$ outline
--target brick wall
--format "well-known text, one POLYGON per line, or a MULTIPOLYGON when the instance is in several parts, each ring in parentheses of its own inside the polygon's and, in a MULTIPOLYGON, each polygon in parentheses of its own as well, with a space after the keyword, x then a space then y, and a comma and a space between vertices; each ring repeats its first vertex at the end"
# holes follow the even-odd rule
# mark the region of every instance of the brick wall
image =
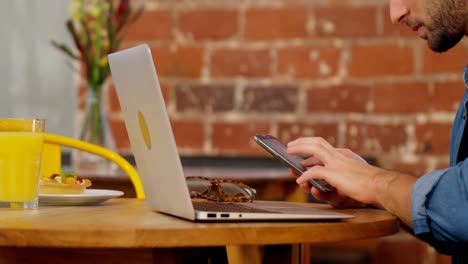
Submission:
MULTIPOLYGON (((447 165, 450 128, 457 104, 463 93, 462 73, 466 60, 467 48, 461 44, 448 53, 437 54, 429 50, 424 42, 407 29, 390 24, 388 2, 381 0, 308 1, 304 0, 177 0, 146 0, 146 12, 129 31, 123 47, 146 43, 150 45, 162 86, 180 153, 187 156, 248 156, 264 154, 250 138, 256 133, 272 133, 287 142, 300 136, 322 136, 338 147, 347 147, 364 156, 376 157, 379 166, 417 174, 447 165)), ((114 134, 118 141, 119 152, 128 153, 130 149, 115 93, 111 88, 109 92, 110 104, 108 108, 114 134)))
MULTIPOLYGON (((147 42, 152 50, 180 153, 186 156, 221 156, 232 157, 265 155, 250 138, 256 133, 272 133, 287 142, 300 136, 322 136, 338 147, 347 147, 362 155, 375 158, 380 166, 419 175, 431 170, 447 166, 451 123, 458 103, 464 91, 462 73, 467 57, 466 41, 445 54, 436 54, 427 48, 426 43, 405 27, 390 24, 388 0, 146 0, 146 12, 130 30, 123 45, 128 47, 147 42)), ((411 237, 402 239, 400 234, 389 238, 379 239, 373 263, 450 263, 450 258, 436 254, 433 249, 411 237), (417 261, 409 260, 403 250, 408 250, 417 261)), ((108 94, 109 98, 108 112, 120 153, 130 153, 130 148, 115 92, 111 87, 108 94)), ((80 98, 84 103, 84 93, 81 87, 80 98)))

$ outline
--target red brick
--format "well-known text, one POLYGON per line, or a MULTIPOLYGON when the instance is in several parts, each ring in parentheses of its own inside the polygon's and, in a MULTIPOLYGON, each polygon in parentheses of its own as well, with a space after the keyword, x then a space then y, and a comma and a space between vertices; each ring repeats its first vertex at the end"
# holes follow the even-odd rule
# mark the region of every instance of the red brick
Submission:
POLYGON ((414 58, 413 49, 408 46, 393 44, 363 44, 359 45, 353 46, 351 50, 352 53, 350 62, 347 67, 349 75, 353 77, 367 77, 371 76, 375 77, 380 76, 390 76, 409 75, 414 73, 414 58))
POLYGON ((202 56, 203 50, 202 48, 194 47, 182 47, 177 47, 172 48, 166 47, 152 47, 151 50, 158 74, 161 77, 175 77, 198 78, 200 77, 203 60, 202 56))
POLYGON ((202 39, 213 39, 211 40, 227 39, 236 35, 238 31, 237 11, 229 10, 211 9, 209 10, 197 10, 182 12, 179 15, 179 31, 186 36, 197 40, 202 39))
POLYGON ((214 84, 210 85, 202 85, 198 84, 194 85, 186 84, 176 86, 175 92, 176 104, 176 108, 178 112, 219 112, 224 112, 234 110, 234 85, 218 85, 214 84))
POLYGON ((379 154, 385 152, 391 151, 406 144, 407 138, 404 125, 400 124, 376 124, 357 122, 349 122, 346 126, 346 136, 345 147, 349 148, 357 153, 364 154, 379 154))
POLYGON ((117 94, 114 83, 112 82, 110 85, 108 92, 109 104, 109 108, 111 112, 115 112, 116 113, 121 112, 121 109, 117 94))
POLYGON ((115 141, 116 147, 116 148, 120 153, 124 153, 129 152, 130 148, 130 144, 128 134, 123 120, 121 119, 110 119, 109 122, 110 129, 115 141))
POLYGON ((410 37, 417 38, 417 32, 412 31, 406 24, 394 24, 391 22, 390 15, 390 11, 388 5, 386 8, 382 10, 383 12, 383 35, 386 36, 393 36, 410 37))
POLYGON ((436 82, 434 86, 435 86, 434 95, 432 98, 434 110, 439 111, 456 111, 462 98, 466 88, 464 84, 461 80, 454 82, 436 82))
POLYGON ((233 77, 237 76, 256 77, 266 77, 271 76, 271 70, 270 66, 272 61, 268 50, 264 49, 255 50, 237 49, 217 49, 219 50, 214 50, 211 56, 211 60, 210 71, 213 77, 233 77))
POLYGON ((205 138, 204 137, 204 125, 202 120, 172 120, 171 124, 176 142, 177 146, 181 151, 181 153, 184 153, 184 149, 188 149, 200 153, 204 143, 205 138))
POLYGON ((79 78, 80 78, 84 80, 85 82, 87 79, 87 68, 86 64, 81 61, 79 64, 79 74, 78 72, 79 78))
POLYGON ((292 79, 298 78, 305 79, 315 79, 336 76, 338 72, 339 63, 341 58, 341 50, 330 45, 328 46, 321 46, 293 47, 283 48, 278 50, 277 61, 278 74, 292 79))
POLYGON ((305 38, 307 35, 306 23, 307 25, 307 10, 303 8, 281 8, 277 9, 267 8, 257 8, 255 9, 248 9, 245 14, 245 20, 244 37, 248 40, 271 40, 282 39, 305 38))
POLYGON ((377 33, 377 20, 376 7, 370 6, 359 7, 340 6, 336 7, 330 7, 314 9, 316 23, 317 35, 320 36, 347 37, 362 37, 375 36, 377 33))
POLYGON ((284 113, 289 112, 294 112, 297 110, 298 98, 298 88, 295 86, 281 86, 259 87, 255 87, 251 86, 244 89, 243 94, 243 102, 241 107, 242 111, 247 112, 280 112, 284 113))
POLYGON ((425 83, 393 83, 389 84, 376 84, 373 90, 373 94, 374 112, 381 113, 406 113, 425 112, 429 110, 430 98, 428 85, 425 83))
POLYGON ((162 92, 165 103, 167 105, 169 104, 171 99, 170 94, 170 90, 173 88, 168 84, 164 83, 160 83, 160 85, 162 92))
POLYGON ((153 11, 146 11, 136 20, 134 24, 130 24, 126 30, 126 34, 124 39, 127 41, 149 41, 168 40, 172 38, 172 30, 173 24, 171 12, 170 10, 157 10, 153 11))
POLYGON ((449 153, 449 149, 451 128, 451 123, 428 123, 424 124, 420 124, 416 125, 415 133, 417 145, 417 149, 418 153, 431 154, 437 154, 444 155, 449 153))
POLYGON ((333 86, 324 88, 312 88, 307 90, 307 112, 366 112, 366 107, 369 100, 369 87, 366 86, 342 84, 344 85, 333 86))
POLYGON ((424 44, 423 51, 423 62, 422 60, 423 72, 426 74, 441 73, 452 72, 459 73, 461 77, 466 63, 466 58, 468 55, 468 51, 466 47, 460 43, 453 48, 448 51, 443 53, 439 53, 435 52, 428 48, 426 44, 424 44))
POLYGON ((282 142, 286 144, 289 142, 301 137, 309 137, 316 136, 322 137, 330 143, 336 147, 337 147, 338 135, 338 124, 336 123, 312 122, 314 123, 301 122, 287 123, 282 122, 278 124, 278 137, 282 142))
POLYGON ((250 155, 265 155, 265 153, 252 139, 253 135, 261 133, 271 133, 271 129, 270 124, 264 122, 251 120, 252 121, 234 123, 222 122, 217 122, 212 125, 212 145, 214 153, 212 154, 237 155, 243 156, 250 155))

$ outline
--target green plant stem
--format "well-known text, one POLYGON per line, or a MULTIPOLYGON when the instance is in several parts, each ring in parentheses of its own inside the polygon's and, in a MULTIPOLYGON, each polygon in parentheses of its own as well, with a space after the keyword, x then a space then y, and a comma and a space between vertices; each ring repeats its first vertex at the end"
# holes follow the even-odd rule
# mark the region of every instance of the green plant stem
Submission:
POLYGON ((105 146, 106 142, 105 128, 103 123, 104 115, 103 111, 101 111, 102 107, 102 98, 101 93, 102 87, 90 87, 90 91, 89 89, 91 99, 88 99, 86 109, 85 118, 80 136, 80 140, 84 140, 97 145, 105 146))

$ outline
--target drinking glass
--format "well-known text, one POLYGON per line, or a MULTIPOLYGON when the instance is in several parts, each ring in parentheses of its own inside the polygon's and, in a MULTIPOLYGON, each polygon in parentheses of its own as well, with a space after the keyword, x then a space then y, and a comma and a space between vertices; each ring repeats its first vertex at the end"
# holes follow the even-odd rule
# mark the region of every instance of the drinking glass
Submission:
POLYGON ((0 118, 0 208, 19 209, 34 209, 38 208, 38 197, 39 187, 40 167, 43 146, 45 121, 44 119, 26 118, 0 118))

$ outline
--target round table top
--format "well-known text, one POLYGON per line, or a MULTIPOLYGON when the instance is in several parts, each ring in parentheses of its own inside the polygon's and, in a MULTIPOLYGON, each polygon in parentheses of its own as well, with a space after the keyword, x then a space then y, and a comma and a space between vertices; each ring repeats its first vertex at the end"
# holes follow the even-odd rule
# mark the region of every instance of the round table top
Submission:
POLYGON ((89 206, 42 206, 37 210, 1 210, 0 225, 0 246, 68 247, 85 248, 97 247, 102 248, 179 247, 198 246, 253 245, 307 243, 335 242, 381 237, 397 233, 399 228, 398 219, 394 216, 382 210, 368 208, 352 209, 334 209, 326 205, 318 204, 307 204, 312 207, 355 215, 352 219, 328 222, 324 221, 306 221, 236 222, 210 223, 194 222, 151 211, 143 200, 118 198, 110 200, 99 205, 89 206))

